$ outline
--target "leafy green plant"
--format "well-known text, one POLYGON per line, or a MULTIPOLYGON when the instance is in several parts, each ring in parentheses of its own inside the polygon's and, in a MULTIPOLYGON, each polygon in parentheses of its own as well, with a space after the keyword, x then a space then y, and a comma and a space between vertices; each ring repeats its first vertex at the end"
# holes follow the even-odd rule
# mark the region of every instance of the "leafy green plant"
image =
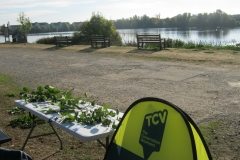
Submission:
POLYGON ((57 99, 62 95, 59 95, 61 91, 51 86, 47 85, 43 88, 42 86, 38 86, 36 91, 31 91, 26 86, 21 90, 19 94, 20 98, 25 100, 27 102, 42 102, 47 101, 49 100, 53 102, 57 102, 57 99))
MULTIPOLYGON (((10 121, 9 126, 14 127, 12 128, 19 127, 23 129, 30 128, 31 128, 33 123, 32 118, 28 115, 23 115, 18 118, 16 118, 10 121)), ((42 124, 46 122, 44 121, 39 118, 35 118, 36 125, 37 124, 42 124)))
MULTIPOLYGON (((48 102, 52 105, 56 105, 59 106, 59 112, 51 108, 45 108, 40 111, 45 114, 50 114, 58 112, 59 116, 54 119, 62 123, 71 122, 75 121, 84 125, 93 125, 103 123, 101 124, 108 127, 112 124, 111 128, 116 128, 115 120, 119 120, 118 113, 119 115, 119 110, 111 110, 109 105, 100 106, 96 106, 94 101, 90 102, 92 96, 89 97, 86 92, 82 97, 72 98, 72 90, 67 89, 63 92, 58 89, 48 85, 44 86, 46 87, 38 86, 36 91, 30 91, 27 87, 23 87, 20 93, 20 98, 25 100, 27 102, 48 102)), ((38 107, 38 104, 35 104, 35 107, 38 107)))
POLYGON ((10 97, 14 97, 17 96, 13 93, 6 93, 6 96, 10 97))
POLYGON ((55 44, 56 42, 55 43, 55 38, 53 37, 43 37, 45 38, 41 38, 36 41, 37 44, 55 44))
POLYGON ((18 114, 25 113, 25 110, 21 108, 17 107, 16 107, 12 108, 13 109, 6 111, 10 114, 18 114))
MULTIPOLYGON (((28 32, 31 30, 32 26, 32 24, 28 16, 28 18, 27 18, 25 13, 24 12, 20 12, 19 14, 19 18, 18 16, 17 20, 20 24, 18 27, 21 32, 24 36, 27 36, 28 32)), ((27 43, 27 38, 26 41, 27 43)))

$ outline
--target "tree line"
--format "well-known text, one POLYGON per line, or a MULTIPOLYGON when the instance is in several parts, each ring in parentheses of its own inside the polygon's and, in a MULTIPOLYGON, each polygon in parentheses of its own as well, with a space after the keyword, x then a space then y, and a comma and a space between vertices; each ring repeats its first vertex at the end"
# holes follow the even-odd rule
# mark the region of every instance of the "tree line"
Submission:
MULTIPOLYGON (((160 14, 159 14, 154 17, 150 17, 146 15, 140 16, 135 15, 132 17, 124 19, 124 18, 116 20, 111 20, 114 25, 115 25, 116 29, 124 29, 147 28, 167 28, 178 27, 182 28, 195 27, 203 29, 206 28, 230 28, 239 27, 240 25, 240 14, 234 15, 229 15, 221 10, 216 10, 215 12, 211 13, 200 13, 196 15, 192 15, 191 13, 186 13, 180 14, 174 17, 170 18, 161 19, 160 14)), ((80 26, 79 25, 66 23, 62 23, 62 27, 60 28, 57 27, 52 25, 48 28, 44 26, 39 26, 39 25, 32 27, 29 31, 29 33, 36 33, 53 32, 74 31, 78 31, 80 26)), ((0 27, 0 32, 4 33, 4 25, 3 25, 1 26, 0 27)), ((13 33, 10 29, 10 34, 12 34, 13 33)))
POLYGON ((73 31, 77 31, 79 26, 80 25, 66 23, 62 23, 62 27, 60 28, 57 27, 50 24, 50 27, 48 28, 45 26, 39 26, 39 25, 32 27, 30 31, 28 32, 31 33, 37 33, 52 32, 58 32, 73 31))
POLYGON ((132 17, 124 19, 124 18, 116 20, 113 21, 113 22, 117 29, 125 29, 146 28, 165 28, 178 27, 185 28, 189 27, 206 28, 226 28, 239 27, 240 25, 240 14, 236 15, 229 15, 226 13, 220 10, 216 10, 216 12, 210 13, 200 13, 196 15, 192 15, 191 13, 186 13, 180 14, 174 17, 170 18, 161 19, 159 14, 155 17, 151 17, 151 18, 146 15, 140 16, 135 15, 132 17))
MULTIPOLYGON (((66 23, 62 23, 62 26, 59 28, 55 26, 50 24, 50 26, 48 29, 47 27, 42 25, 42 26, 40 25, 32 26, 32 24, 28 33, 38 33, 55 32, 61 32, 74 31, 78 31, 79 29, 79 25, 73 23, 73 24, 66 23)), ((12 34, 18 33, 20 31, 19 27, 18 29, 14 30, 9 29, 9 33, 12 34)), ((0 28, 0 34, 4 34, 4 31, 5 25, 1 25, 0 28)), ((23 14, 25 13, 20 13, 23 14)))

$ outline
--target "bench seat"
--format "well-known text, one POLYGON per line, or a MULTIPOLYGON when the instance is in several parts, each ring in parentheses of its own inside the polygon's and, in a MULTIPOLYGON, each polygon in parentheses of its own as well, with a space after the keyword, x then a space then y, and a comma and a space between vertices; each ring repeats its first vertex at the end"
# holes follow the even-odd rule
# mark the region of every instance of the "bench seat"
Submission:
POLYGON ((137 35, 137 48, 140 49, 138 48, 143 48, 143 44, 146 43, 157 43, 160 49, 160 50, 165 49, 166 44, 165 43, 165 38, 161 38, 161 37, 160 33, 159 35, 137 35))
POLYGON ((70 37, 66 36, 58 36, 60 37, 55 36, 55 42, 56 46, 59 46, 61 44, 72 45, 72 39, 70 37))
POLYGON ((95 47, 93 46, 97 47, 98 44, 101 44, 102 47, 110 47, 110 39, 105 37, 106 36, 100 35, 93 35, 90 37, 91 43, 91 47, 95 47))

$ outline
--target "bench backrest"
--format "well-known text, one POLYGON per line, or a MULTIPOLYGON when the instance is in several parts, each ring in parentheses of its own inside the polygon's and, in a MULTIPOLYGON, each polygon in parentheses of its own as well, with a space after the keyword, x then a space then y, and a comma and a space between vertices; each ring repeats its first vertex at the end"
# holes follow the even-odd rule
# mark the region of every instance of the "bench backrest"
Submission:
POLYGON ((141 40, 142 41, 147 41, 145 40, 150 41, 160 41, 161 39, 161 35, 160 34, 158 35, 137 35, 137 41, 141 40))
POLYGON ((104 37, 106 36, 100 35, 92 35, 91 37, 90 35, 91 41, 104 41, 109 39, 104 37))
POLYGON ((71 40, 71 38, 66 36, 62 36, 56 37, 55 35, 55 39, 58 41, 67 40, 71 40))

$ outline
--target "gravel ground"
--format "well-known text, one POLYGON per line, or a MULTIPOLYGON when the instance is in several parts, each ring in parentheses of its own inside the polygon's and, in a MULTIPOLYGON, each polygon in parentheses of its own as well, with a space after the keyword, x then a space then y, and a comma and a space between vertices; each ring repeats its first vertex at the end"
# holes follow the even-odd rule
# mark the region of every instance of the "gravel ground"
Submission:
POLYGON ((200 122, 218 116, 239 115, 240 101, 240 71, 233 68, 214 67, 157 61, 156 60, 131 58, 116 55, 87 53, 80 52, 36 50, 27 49, 0 48, 0 72, 11 76, 22 86, 28 86, 34 89, 38 86, 48 84, 61 89, 70 88, 74 88, 74 96, 81 96, 86 92, 93 97, 99 105, 109 104, 113 108, 119 108, 123 113, 129 105, 141 97, 157 97, 168 101, 176 105, 184 110, 193 118, 195 122, 200 122))
MULTIPOLYGON (((74 96, 81 96, 86 92, 93 97, 99 105, 109 104, 113 108, 118 108, 123 112, 136 100, 143 97, 156 97, 167 100, 181 108, 190 115, 199 126, 210 127, 210 130, 205 136, 211 140, 208 143, 213 158, 219 160, 239 160, 240 158, 240 88, 240 57, 238 51, 228 51, 222 50, 204 51, 184 50, 183 52, 178 49, 170 49, 157 52, 152 52, 124 47, 110 47, 106 49, 92 49, 87 46, 75 46, 59 48, 54 46, 27 44, 0 44, 0 73, 9 75, 21 86, 27 86, 32 89, 36 89, 37 86, 49 84, 62 90, 68 88, 73 90, 74 96), (161 57, 181 62, 166 62, 155 60, 161 57), (142 56, 146 56, 149 58, 139 58, 135 55, 142 56), (217 121, 217 128, 211 127, 217 121), (159 56, 154 60, 148 57, 159 56), (200 65, 195 65, 185 62, 197 63, 200 65)), ((47 144, 44 142, 44 148, 47 152, 47 144)), ((42 153, 37 154, 35 153, 35 157, 42 156, 42 153)), ((29 154, 34 152, 30 147, 29 154)), ((60 155, 54 157, 59 160, 60 155)))

